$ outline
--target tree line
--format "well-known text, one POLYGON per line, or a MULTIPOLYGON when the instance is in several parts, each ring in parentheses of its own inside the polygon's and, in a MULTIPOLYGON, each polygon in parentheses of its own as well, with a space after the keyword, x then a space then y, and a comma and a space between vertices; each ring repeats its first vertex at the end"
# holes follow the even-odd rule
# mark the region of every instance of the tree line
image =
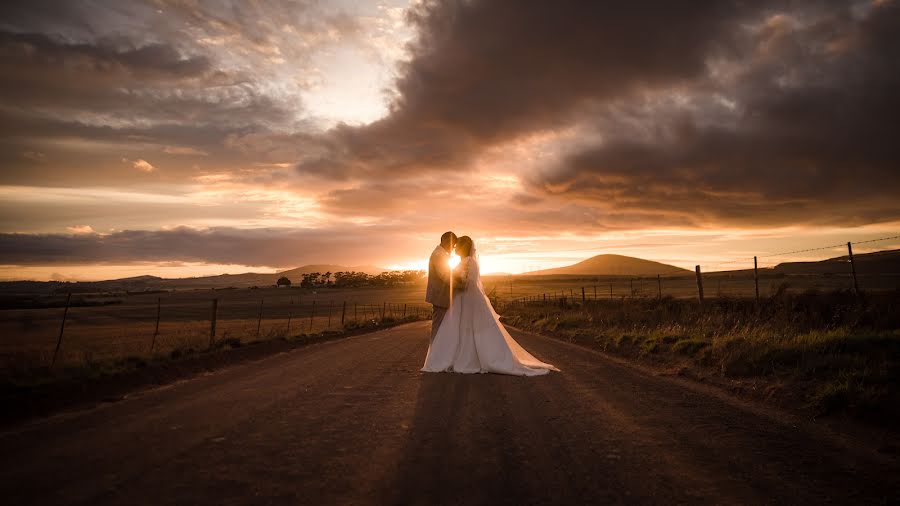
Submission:
MULTIPOLYGON (((306 288, 324 288, 328 287, 339 288, 350 288, 370 286, 375 287, 392 287, 419 283, 424 281, 426 272, 422 270, 405 270, 401 271, 387 271, 377 275, 373 275, 362 272, 351 271, 329 272, 321 273, 317 272, 305 273, 301 276, 299 286, 306 288)), ((292 281, 285 277, 278 279, 278 285, 292 286, 292 281)))

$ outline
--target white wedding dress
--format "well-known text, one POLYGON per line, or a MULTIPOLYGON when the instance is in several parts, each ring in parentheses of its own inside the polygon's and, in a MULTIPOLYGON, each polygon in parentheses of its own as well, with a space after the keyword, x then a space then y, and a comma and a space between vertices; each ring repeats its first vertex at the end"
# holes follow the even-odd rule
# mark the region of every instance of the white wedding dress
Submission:
POLYGON ((455 270, 459 271, 466 285, 466 289, 454 289, 451 305, 427 353, 422 372, 495 373, 525 376, 545 375, 551 370, 560 371, 555 366, 539 361, 519 345, 504 328, 485 293, 480 277, 479 266, 473 255, 462 259, 455 270))

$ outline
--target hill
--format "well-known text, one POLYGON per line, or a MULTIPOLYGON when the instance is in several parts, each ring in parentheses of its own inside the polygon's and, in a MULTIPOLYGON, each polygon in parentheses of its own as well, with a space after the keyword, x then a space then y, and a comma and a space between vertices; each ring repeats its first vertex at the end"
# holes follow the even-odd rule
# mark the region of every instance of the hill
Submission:
POLYGON ((300 283, 303 274, 314 272, 322 273, 347 271, 364 272, 375 276, 388 270, 373 266, 359 266, 351 267, 329 264, 311 264, 275 273, 247 273, 179 278, 163 278, 147 275, 99 281, 64 282, 52 281, 16 281, 0 282, 0 294, 42 294, 55 292, 90 293, 104 292, 215 288, 262 286, 274 285, 279 277, 285 276, 295 283, 300 283))
POLYGON ((689 274, 689 270, 670 265, 638 258, 612 254, 601 254, 572 265, 558 268, 541 270, 524 273, 523 275, 602 275, 625 276, 647 276, 689 274))
MULTIPOLYGON (((773 268, 774 272, 790 275, 809 275, 846 274, 850 271, 848 255, 812 262, 787 262, 779 264, 773 268)), ((900 274, 900 250, 885 250, 872 253, 862 254, 854 254, 855 269, 858 274, 900 274)))

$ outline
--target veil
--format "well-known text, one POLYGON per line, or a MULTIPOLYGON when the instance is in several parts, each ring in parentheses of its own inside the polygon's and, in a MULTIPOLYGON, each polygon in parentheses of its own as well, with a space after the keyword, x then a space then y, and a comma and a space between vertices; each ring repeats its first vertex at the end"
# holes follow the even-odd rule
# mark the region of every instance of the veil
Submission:
POLYGON ((475 242, 473 239, 470 255, 474 264, 475 270, 474 268, 475 280, 471 279, 472 275, 471 268, 470 269, 469 278, 470 276, 469 282, 475 281, 474 282, 482 294, 486 294, 484 287, 481 280, 480 271, 480 259, 475 242))

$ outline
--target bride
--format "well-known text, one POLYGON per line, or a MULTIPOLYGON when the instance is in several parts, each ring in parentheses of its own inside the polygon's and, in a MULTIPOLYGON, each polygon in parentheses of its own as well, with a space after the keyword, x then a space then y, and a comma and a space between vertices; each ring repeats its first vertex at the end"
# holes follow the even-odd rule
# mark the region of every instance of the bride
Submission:
POLYGON ((461 373, 496 373, 526 376, 542 375, 552 370, 559 371, 556 367, 538 360, 519 345, 504 328, 485 293, 481 280, 474 242, 467 235, 458 239, 455 252, 462 259, 454 271, 453 297, 449 308, 428 351, 422 372, 451 371, 461 373))

